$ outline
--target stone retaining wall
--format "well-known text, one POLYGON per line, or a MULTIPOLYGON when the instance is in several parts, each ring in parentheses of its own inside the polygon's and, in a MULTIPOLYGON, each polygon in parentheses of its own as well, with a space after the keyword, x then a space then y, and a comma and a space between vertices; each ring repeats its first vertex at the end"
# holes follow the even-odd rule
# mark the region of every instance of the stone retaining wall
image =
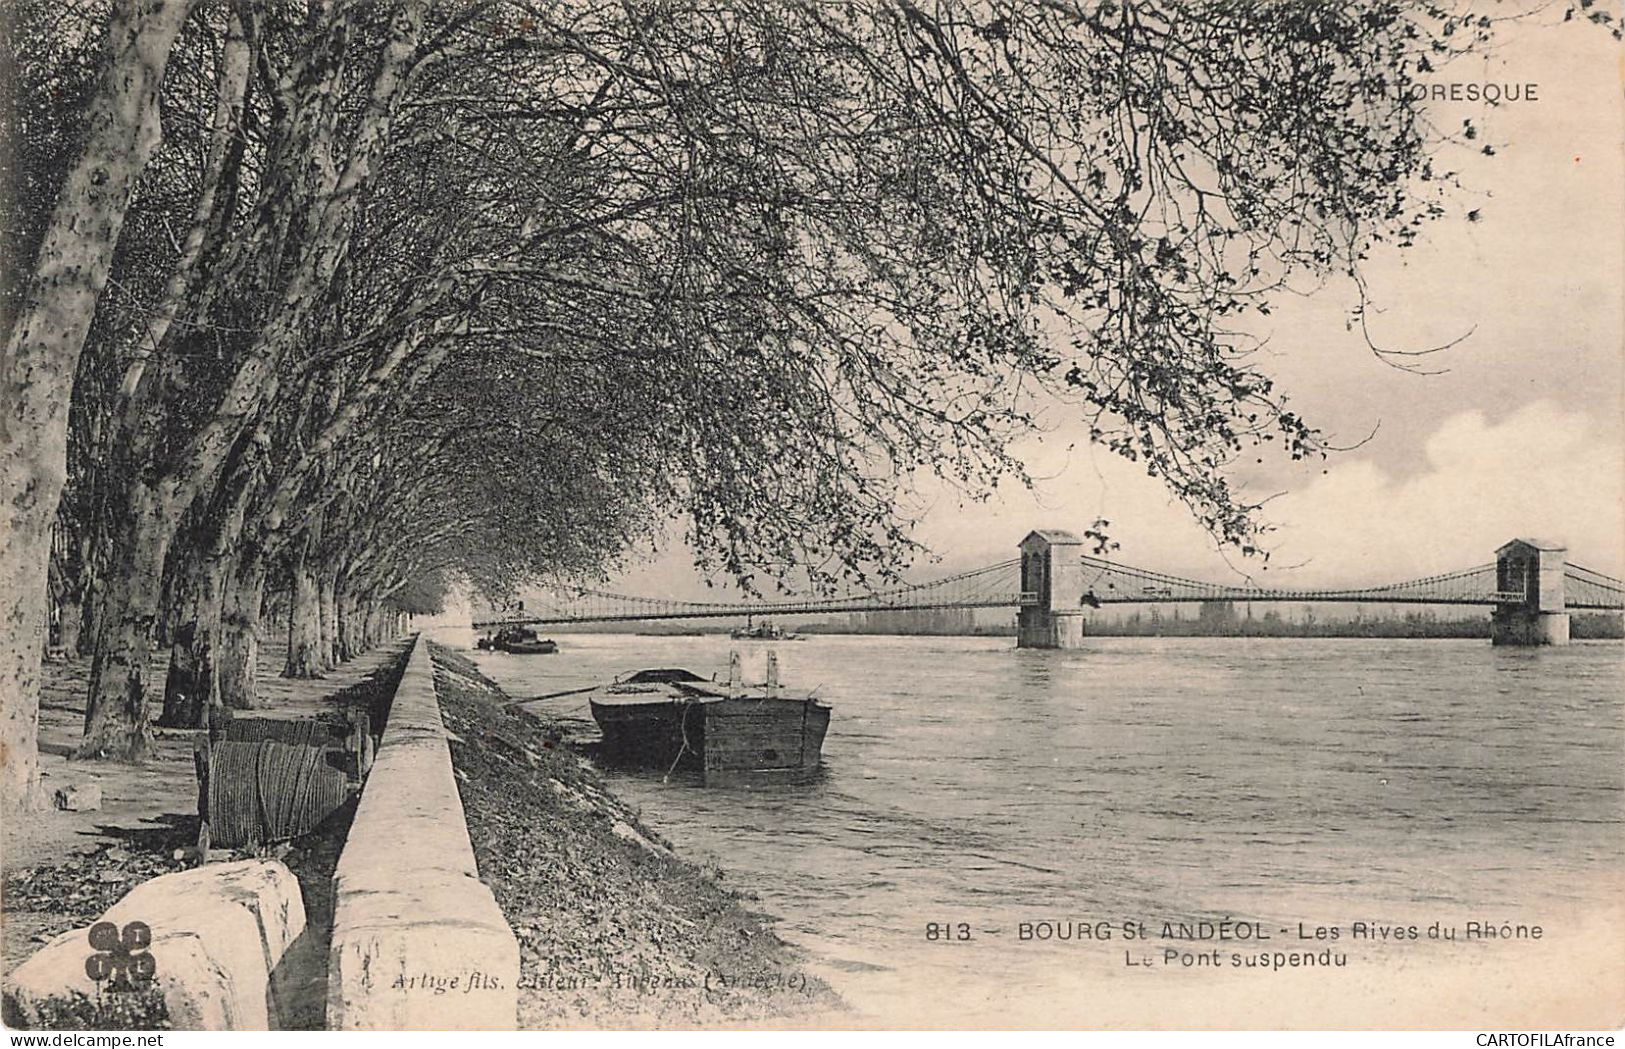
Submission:
POLYGON ((340 1030, 511 1030, 517 1028, 518 943, 488 888, 479 880, 439 707, 427 644, 420 636, 415 639, 335 874, 335 907, 328 982, 327 1027, 340 1030))

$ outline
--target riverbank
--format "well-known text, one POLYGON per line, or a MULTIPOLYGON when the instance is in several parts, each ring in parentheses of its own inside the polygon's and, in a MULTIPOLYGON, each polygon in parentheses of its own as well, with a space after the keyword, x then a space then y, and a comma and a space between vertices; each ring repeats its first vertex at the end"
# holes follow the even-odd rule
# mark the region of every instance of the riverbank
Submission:
POLYGON ((722 873, 686 862, 627 805, 610 793, 595 768, 561 744, 564 729, 545 716, 505 706, 509 698, 471 662, 441 645, 432 645, 437 687, 470 834, 483 881, 491 887, 521 946, 520 1025, 524 1029, 808 1026, 842 1006, 834 992, 809 972, 802 954, 774 934, 767 919, 746 909, 737 895, 719 883, 722 873))

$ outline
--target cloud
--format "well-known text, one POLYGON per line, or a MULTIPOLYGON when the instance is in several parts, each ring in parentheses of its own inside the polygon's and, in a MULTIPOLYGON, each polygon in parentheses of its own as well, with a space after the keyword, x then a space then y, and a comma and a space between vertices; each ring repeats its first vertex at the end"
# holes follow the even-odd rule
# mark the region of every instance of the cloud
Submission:
MULTIPOLYGON (((1286 493, 1265 505, 1264 516, 1276 528, 1265 541, 1272 554, 1267 563, 1220 551, 1162 485, 1132 465, 1063 432, 1022 451, 1043 479, 1036 493, 1009 492, 989 505, 963 504, 944 497, 924 519, 919 535, 944 557, 944 570, 958 570, 1013 555, 1015 542, 1031 527, 1082 529, 1098 515, 1111 519, 1111 535, 1123 545, 1112 557, 1125 563, 1216 581, 1235 580, 1238 574, 1278 585, 1344 585, 1389 582, 1470 567, 1493 560, 1493 550, 1514 536, 1529 535, 1565 541, 1573 561, 1618 576, 1625 567, 1625 467, 1620 436, 1583 411, 1536 400, 1496 420, 1481 410, 1461 411, 1438 420, 1407 456, 1376 460, 1376 451, 1340 453, 1283 483, 1286 493)), ((941 574, 922 567, 919 578, 941 574)))
MULTIPOLYGON (((1144 475, 1143 468, 1089 444, 1080 427, 1063 426, 1016 449, 1041 479, 1034 493, 1009 485, 987 502, 966 501, 947 488, 923 486, 924 513, 916 535, 942 558, 918 564, 909 578, 922 581, 1011 558, 1021 537, 1031 528, 1085 529, 1097 516, 1110 519, 1112 536, 1123 545, 1111 557, 1123 563, 1220 582, 1249 577, 1259 583, 1289 586, 1344 585, 1390 582, 1475 566, 1492 560, 1494 548, 1517 535, 1565 540, 1573 561, 1612 575, 1625 574, 1625 463, 1617 422, 1611 430, 1585 411, 1540 399, 1496 419, 1482 410, 1459 411, 1441 419, 1406 449, 1385 448, 1380 462, 1376 446, 1340 454, 1279 479, 1287 493, 1265 505, 1264 515, 1277 528, 1267 539, 1273 555, 1267 564, 1217 547, 1160 482, 1144 475)), ((680 548, 621 574, 610 590, 723 600, 731 591, 706 589, 680 548)), ((1255 482, 1248 494, 1278 490, 1255 482)))
POLYGON ((1527 534, 1566 542, 1573 561, 1616 575, 1625 563, 1625 513, 1621 513, 1625 473, 1619 433, 1596 423, 1587 413, 1537 400, 1496 421, 1481 411, 1465 411, 1445 418, 1423 444, 1423 465, 1410 475, 1396 475, 1366 459, 1333 457, 1325 474, 1269 506, 1280 526, 1274 558, 1282 567, 1307 558, 1309 563, 1289 574, 1306 582, 1382 580, 1424 575, 1491 560, 1493 550, 1509 538, 1527 534))

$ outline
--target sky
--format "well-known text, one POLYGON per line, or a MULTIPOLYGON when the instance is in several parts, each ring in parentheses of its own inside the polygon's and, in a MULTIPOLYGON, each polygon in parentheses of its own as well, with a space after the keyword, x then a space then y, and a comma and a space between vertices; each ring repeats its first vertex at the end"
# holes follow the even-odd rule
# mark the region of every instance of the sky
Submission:
MULTIPOLYGON (((1415 375, 1378 360, 1347 322, 1358 297, 1351 283, 1331 283, 1311 296, 1277 301, 1262 364, 1297 411, 1339 444, 1360 446, 1311 463, 1271 462, 1234 473, 1252 496, 1275 495, 1265 507, 1271 557, 1266 563, 1221 550, 1143 469, 1092 446, 1060 408, 1045 414, 1046 433, 1018 443, 1017 450, 1039 481, 1033 492, 1012 491, 981 504, 922 487, 923 514, 914 533, 939 559, 919 561, 909 578, 918 581, 1011 558, 1021 537, 1038 526, 1080 531, 1097 517, 1110 519, 1120 562, 1220 581, 1240 576, 1281 585, 1356 584, 1392 581, 1482 564, 1504 540, 1528 534, 1567 542, 1571 561, 1617 576, 1625 575, 1625 432, 1625 104, 1625 51, 1603 31, 1544 18, 1509 29, 1495 53, 1452 65, 1434 80, 1537 86, 1534 99, 1502 103, 1430 101, 1430 116, 1443 127, 1471 118, 1483 131, 1478 143, 1443 157, 1464 182, 1448 216, 1427 228, 1418 247, 1373 256, 1365 272, 1374 306, 1369 325, 1379 345, 1418 349, 1467 338, 1425 362, 1437 375, 1415 375), (1475 152, 1486 141, 1496 155, 1475 152)), ((712 598, 679 546, 633 564, 608 586, 623 593, 712 598)))

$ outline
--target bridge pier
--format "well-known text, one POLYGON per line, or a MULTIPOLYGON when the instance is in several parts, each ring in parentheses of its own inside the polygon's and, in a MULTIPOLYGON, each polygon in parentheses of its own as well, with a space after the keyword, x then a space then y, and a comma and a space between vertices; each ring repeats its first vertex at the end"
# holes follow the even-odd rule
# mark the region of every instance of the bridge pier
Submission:
POLYGON ((1021 541, 1021 592, 1017 623, 1017 648, 1074 649, 1083 647, 1085 632, 1080 597, 1084 591, 1083 568, 1079 556, 1083 541, 1070 532, 1038 529, 1021 541))
POLYGON ((1023 608, 1017 614, 1017 648, 1063 649, 1075 649, 1083 647, 1085 634, 1083 614, 1077 612, 1065 613, 1023 608))
POLYGON ((1496 551, 1497 593, 1505 599, 1491 613, 1491 639, 1494 646, 1513 646, 1568 645, 1570 638, 1570 617, 1566 610, 1565 573, 1566 550, 1563 545, 1535 539, 1522 538, 1509 541, 1496 551))
POLYGON ((1551 613, 1531 612, 1521 609, 1497 609, 1491 612, 1491 639, 1494 646, 1539 646, 1543 645, 1562 646, 1570 642, 1570 618, 1568 613, 1551 613))

